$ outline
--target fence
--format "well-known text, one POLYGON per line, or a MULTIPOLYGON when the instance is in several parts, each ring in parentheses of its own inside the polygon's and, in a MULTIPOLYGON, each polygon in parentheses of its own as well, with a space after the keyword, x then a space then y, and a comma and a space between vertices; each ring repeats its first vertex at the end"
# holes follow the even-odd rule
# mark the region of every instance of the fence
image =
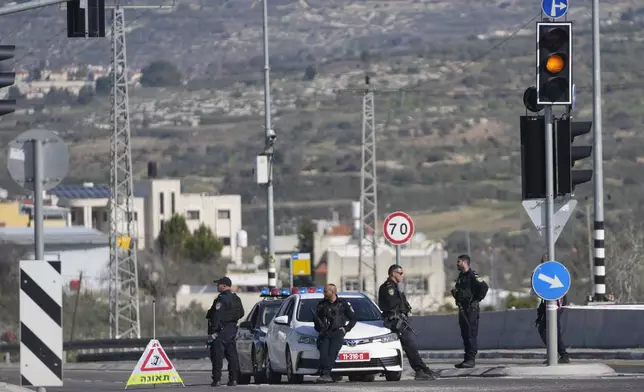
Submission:
MULTIPOLYGON (((570 307, 563 312, 561 323, 566 344, 572 348, 589 349, 627 349, 644 348, 644 311, 640 310, 591 307, 570 307)), ((512 350, 544 348, 535 327, 536 310, 523 309, 495 312, 481 312, 479 327, 479 350, 512 350)), ((138 360, 150 339, 108 339, 64 342, 64 347, 69 359, 77 362, 134 361, 138 360)), ((462 341, 459 332, 457 314, 410 317, 410 323, 415 330, 421 332, 416 339, 418 348, 422 350, 453 350, 462 349, 462 341)), ((158 339, 170 357, 174 359, 199 359, 207 357, 206 336, 194 337, 163 337, 158 339)), ((19 344, 0 345, 0 353, 19 354, 19 344)))

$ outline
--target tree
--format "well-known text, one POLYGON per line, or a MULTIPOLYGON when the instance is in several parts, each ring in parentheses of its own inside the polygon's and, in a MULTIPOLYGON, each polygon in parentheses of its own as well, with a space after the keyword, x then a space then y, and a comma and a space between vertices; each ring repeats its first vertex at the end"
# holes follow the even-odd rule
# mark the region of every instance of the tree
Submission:
POLYGON ((202 223, 199 227, 186 242, 186 252, 191 261, 199 263, 206 263, 216 261, 220 256, 223 246, 223 242, 216 237, 212 231, 211 228, 202 223))
POLYGON ((142 70, 141 84, 146 87, 164 87, 177 86, 181 84, 181 78, 182 76, 174 64, 163 60, 159 60, 151 63, 142 70))
POLYGON ((77 102, 82 105, 86 105, 92 102, 92 101, 94 97, 94 90, 91 85, 85 85, 79 90, 77 102))
POLYGON ((310 81, 314 80, 317 74, 317 70, 316 69, 313 65, 310 65, 306 67, 304 75, 304 80, 310 81))
MULTIPOLYGON (((606 245, 608 263, 606 268, 607 292, 613 295, 617 303, 637 303, 644 300, 644 225, 629 220, 620 230, 608 230, 606 245)), ((630 216, 637 216, 636 213, 630 216)))
POLYGON ((160 252, 163 254, 167 253, 176 256, 184 255, 183 254, 187 242, 191 235, 184 216, 177 214, 173 214, 171 218, 164 222, 162 230, 159 235, 157 240, 160 252))
POLYGON ((0 333, 12 329, 17 336, 18 326, 19 302, 19 261, 25 258, 25 248, 10 244, 0 244, 0 306, 3 316, 0 322, 0 333))
POLYGON ((111 91, 112 85, 112 81, 110 77, 108 76, 104 76, 106 77, 101 77, 95 80, 95 91, 97 95, 109 95, 111 91))

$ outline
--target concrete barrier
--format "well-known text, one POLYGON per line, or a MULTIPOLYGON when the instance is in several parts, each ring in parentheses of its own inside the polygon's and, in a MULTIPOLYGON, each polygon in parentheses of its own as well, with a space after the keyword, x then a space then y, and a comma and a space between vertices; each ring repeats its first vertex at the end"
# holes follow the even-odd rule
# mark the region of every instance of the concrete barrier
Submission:
MULTIPOLYGON (((577 308, 563 310, 561 325, 566 345, 571 348, 588 349, 617 349, 644 348, 644 310, 624 310, 577 308)), ((480 350, 513 350, 540 348, 544 347, 535 326, 536 308, 493 312, 482 312, 480 316, 478 342, 480 350)), ((420 350, 450 350, 461 349, 463 344, 458 323, 458 314, 410 317, 410 323, 417 333, 416 342, 420 350)))

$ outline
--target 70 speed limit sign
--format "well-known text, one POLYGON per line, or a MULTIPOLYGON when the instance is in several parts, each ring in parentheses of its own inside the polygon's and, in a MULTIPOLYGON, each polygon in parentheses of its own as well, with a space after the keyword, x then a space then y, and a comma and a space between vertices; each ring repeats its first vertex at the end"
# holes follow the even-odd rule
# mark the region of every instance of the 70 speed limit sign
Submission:
POLYGON ((412 237, 414 233, 414 226, 413 221, 409 215, 403 212, 399 211, 391 214, 385 219, 383 230, 384 235, 387 240, 394 245, 402 245, 408 242, 412 237))

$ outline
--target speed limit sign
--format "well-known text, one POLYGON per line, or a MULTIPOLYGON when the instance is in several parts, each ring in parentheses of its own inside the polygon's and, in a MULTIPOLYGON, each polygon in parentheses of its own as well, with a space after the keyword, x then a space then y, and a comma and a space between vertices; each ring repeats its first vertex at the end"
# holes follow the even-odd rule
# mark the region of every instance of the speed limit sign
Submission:
POLYGON ((385 219, 384 223, 383 232, 387 240, 394 245, 402 245, 408 242, 414 234, 414 226, 413 221, 409 215, 403 212, 399 211, 391 214, 385 219))

